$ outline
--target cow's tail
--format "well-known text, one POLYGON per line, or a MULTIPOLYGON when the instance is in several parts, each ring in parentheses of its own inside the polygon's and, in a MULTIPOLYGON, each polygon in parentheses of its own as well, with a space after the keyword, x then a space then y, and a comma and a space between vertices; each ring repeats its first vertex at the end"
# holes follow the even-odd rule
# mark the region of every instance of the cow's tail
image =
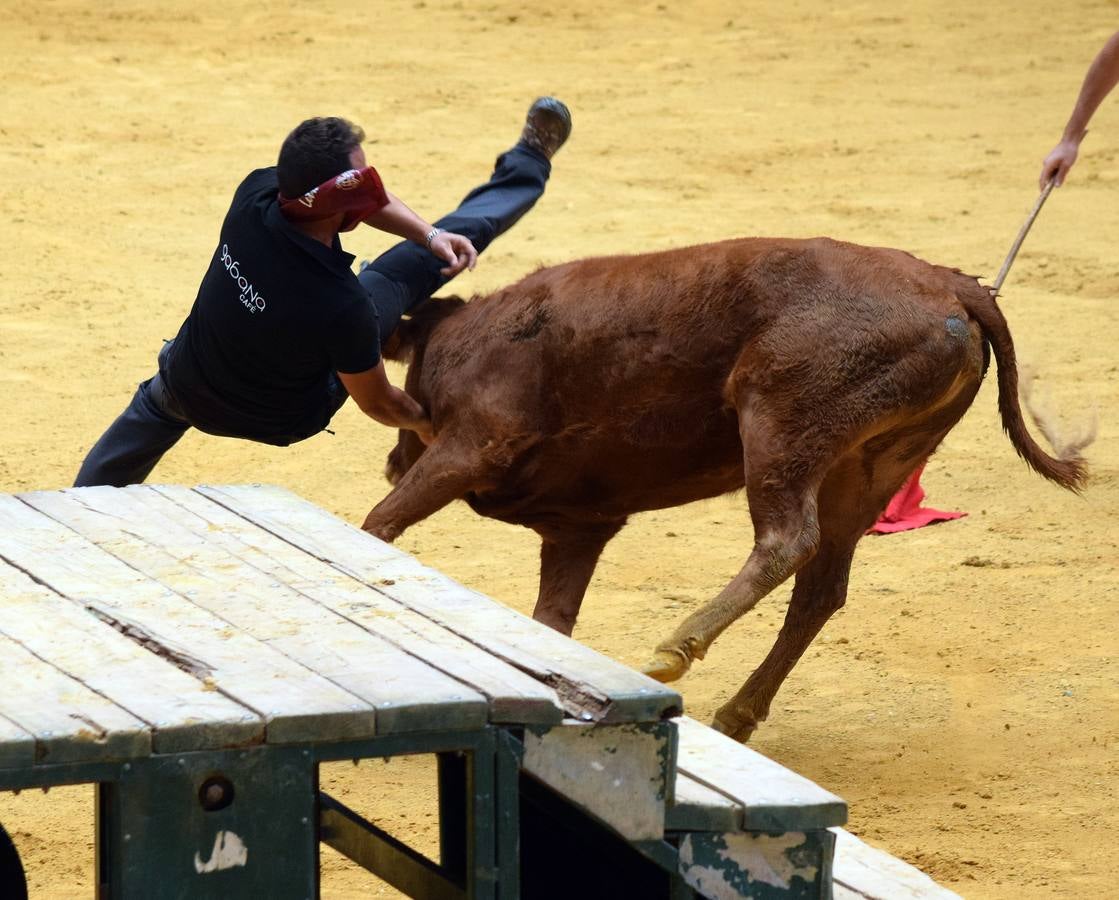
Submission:
MULTIPOLYGON (((1074 492, 1081 491, 1087 476, 1085 462, 1079 451, 1090 442, 1090 438, 1073 442, 1064 446, 1053 446, 1059 456, 1050 456, 1032 437, 1026 427, 1019 401, 1019 378, 1014 348, 1008 325, 995 300, 993 291, 973 281, 969 290, 961 291, 958 295, 969 315, 977 321, 992 350, 997 366, 998 404, 1003 427, 1015 449, 1030 467, 1044 477, 1074 492)), ((1052 441, 1052 431, 1043 425, 1042 429, 1052 441)))

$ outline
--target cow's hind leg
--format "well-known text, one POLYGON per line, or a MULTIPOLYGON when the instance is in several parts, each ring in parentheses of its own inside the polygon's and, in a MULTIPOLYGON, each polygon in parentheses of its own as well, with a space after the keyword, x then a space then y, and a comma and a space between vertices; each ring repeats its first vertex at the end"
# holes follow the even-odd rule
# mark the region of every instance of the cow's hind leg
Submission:
POLYGON ((846 601, 850 567, 856 545, 912 470, 923 462, 943 437, 942 433, 911 442, 905 452, 898 454, 892 441, 879 440, 855 449, 838 461, 822 482, 818 496, 820 539, 818 553, 798 571, 786 617, 773 648, 736 695, 716 712, 713 727, 737 739, 747 741, 760 722, 765 720, 778 689, 826 622, 846 601))
POLYGON ((367 515, 362 528, 380 539, 391 542, 412 525, 433 514, 454 500, 463 498, 469 492, 481 489, 492 479, 492 471, 471 447, 465 446, 450 435, 440 435, 400 479, 389 494, 367 515))
POLYGON ((605 545, 626 522, 622 520, 598 523, 592 528, 584 526, 570 532, 550 530, 542 532, 541 562, 539 594, 532 617, 566 635, 572 633, 586 590, 605 545))
POLYGON ((745 452, 747 498, 755 535, 754 547, 741 571, 717 597, 688 617, 655 652, 654 659, 643 671, 660 681, 672 681, 684 675, 693 660, 703 658, 714 639, 814 556, 819 542, 816 493, 824 472, 833 460, 825 451, 818 453, 809 442, 798 442, 793 435, 777 437, 757 415, 750 417, 740 414, 740 426, 745 452))

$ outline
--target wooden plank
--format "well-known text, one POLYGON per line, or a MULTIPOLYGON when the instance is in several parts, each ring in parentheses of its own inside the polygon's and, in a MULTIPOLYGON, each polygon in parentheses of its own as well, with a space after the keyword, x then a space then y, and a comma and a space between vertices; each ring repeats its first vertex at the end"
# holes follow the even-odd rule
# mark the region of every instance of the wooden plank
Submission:
POLYGON ((568 714, 585 721, 617 722, 657 720, 682 708, 682 698, 673 690, 462 585, 285 490, 273 486, 239 485, 218 487, 204 486, 197 490, 281 538, 406 605, 554 688, 568 714))
POLYGON ((154 491, 182 508, 177 521, 265 574, 354 623, 384 638, 405 652, 468 685, 487 698, 493 723, 556 724, 564 717, 558 696, 551 688, 400 603, 297 548, 197 492, 181 486, 134 486, 125 490, 137 494, 154 491))
POLYGON ((697 781, 677 769, 675 776, 675 799, 666 811, 666 828, 670 830, 726 832, 741 830, 743 826, 743 807, 725 795, 697 781))
MULTIPOLYGON (((247 708, 264 722, 268 741, 285 742, 370 737, 374 731, 374 711, 355 697, 252 637, 230 626, 228 622, 187 602, 174 592, 144 576, 75 533, 13 497, 0 494, 0 556, 25 571, 57 593, 82 606, 149 651, 168 660, 247 708)), ((226 747, 243 744, 245 723, 227 734, 226 747)), ((45 502, 58 494, 40 493, 27 498, 32 502, 45 502)))
POLYGON ((836 839, 833 867, 834 895, 836 899, 855 900, 960 900, 959 895, 939 885, 927 875, 911 865, 865 843, 842 828, 830 828, 836 839))
POLYGON ((29 651, 146 722, 153 732, 152 742, 157 752, 182 752, 260 740, 264 725, 254 713, 129 639, 91 613, 33 581, 23 572, 0 560, 0 591, 4 612, 0 620, 0 633, 20 643, 29 651))
POLYGON ((762 831, 801 831, 825 828, 846 823, 847 809, 844 801, 805 778, 756 752, 684 715, 676 720, 679 728, 678 769, 697 781, 730 797, 743 807, 743 829, 762 831))
POLYGON ((85 762, 147 757, 151 750, 151 734, 147 725, 123 709, 37 657, 10 638, 0 635, 0 659, 4 660, 4 687, 0 694, 0 715, 16 724, 34 736, 36 743, 36 762, 41 764, 85 762))
POLYGON ((23 768, 32 766, 35 758, 35 738, 24 729, 0 715, 0 769, 9 768, 23 768))
POLYGON ((670 737, 667 729, 638 724, 627 724, 608 726, 567 722, 540 735, 526 730, 523 768, 562 796, 602 821, 629 840, 658 840, 663 838, 665 823, 665 799, 670 737))
POLYGON ((99 487, 37 496, 31 501, 54 518, 145 575, 314 672, 376 710, 378 734, 479 728, 487 721, 487 703, 483 696, 279 581, 234 551, 263 564, 265 557, 187 511, 166 496, 144 488, 133 491, 99 487), (182 519, 195 519, 200 529, 187 528, 182 519))

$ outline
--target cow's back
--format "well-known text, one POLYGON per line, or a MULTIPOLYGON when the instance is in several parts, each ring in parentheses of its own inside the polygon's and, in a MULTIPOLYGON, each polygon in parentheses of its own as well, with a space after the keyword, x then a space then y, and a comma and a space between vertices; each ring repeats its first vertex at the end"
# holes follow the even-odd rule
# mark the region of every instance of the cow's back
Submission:
POLYGON ((781 367, 840 365, 849 344, 875 332, 884 335, 883 354, 894 332, 916 317, 943 323, 945 315, 964 314, 953 294, 960 276, 897 251, 862 247, 821 239, 744 239, 643 255, 593 258, 544 269, 495 294, 475 300, 434 333, 424 363, 424 400, 431 404, 437 423, 468 415, 495 434, 518 434, 526 448, 493 498, 492 514, 503 504, 546 506, 548 502, 606 504, 616 494, 625 510, 669 506, 741 487, 743 476, 733 378, 750 368, 743 360, 765 360, 749 377, 779 379, 781 367))

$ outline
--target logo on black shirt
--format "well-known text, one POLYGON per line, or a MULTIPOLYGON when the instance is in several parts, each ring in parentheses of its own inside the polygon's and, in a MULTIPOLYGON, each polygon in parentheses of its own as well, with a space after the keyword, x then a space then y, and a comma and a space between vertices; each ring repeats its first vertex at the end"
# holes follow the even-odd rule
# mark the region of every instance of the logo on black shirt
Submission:
POLYGON ((226 269, 241 291, 240 297, 241 303, 253 314, 266 308, 265 300, 255 289, 252 283, 240 274, 239 263, 231 257, 228 246, 223 243, 221 260, 226 269))

